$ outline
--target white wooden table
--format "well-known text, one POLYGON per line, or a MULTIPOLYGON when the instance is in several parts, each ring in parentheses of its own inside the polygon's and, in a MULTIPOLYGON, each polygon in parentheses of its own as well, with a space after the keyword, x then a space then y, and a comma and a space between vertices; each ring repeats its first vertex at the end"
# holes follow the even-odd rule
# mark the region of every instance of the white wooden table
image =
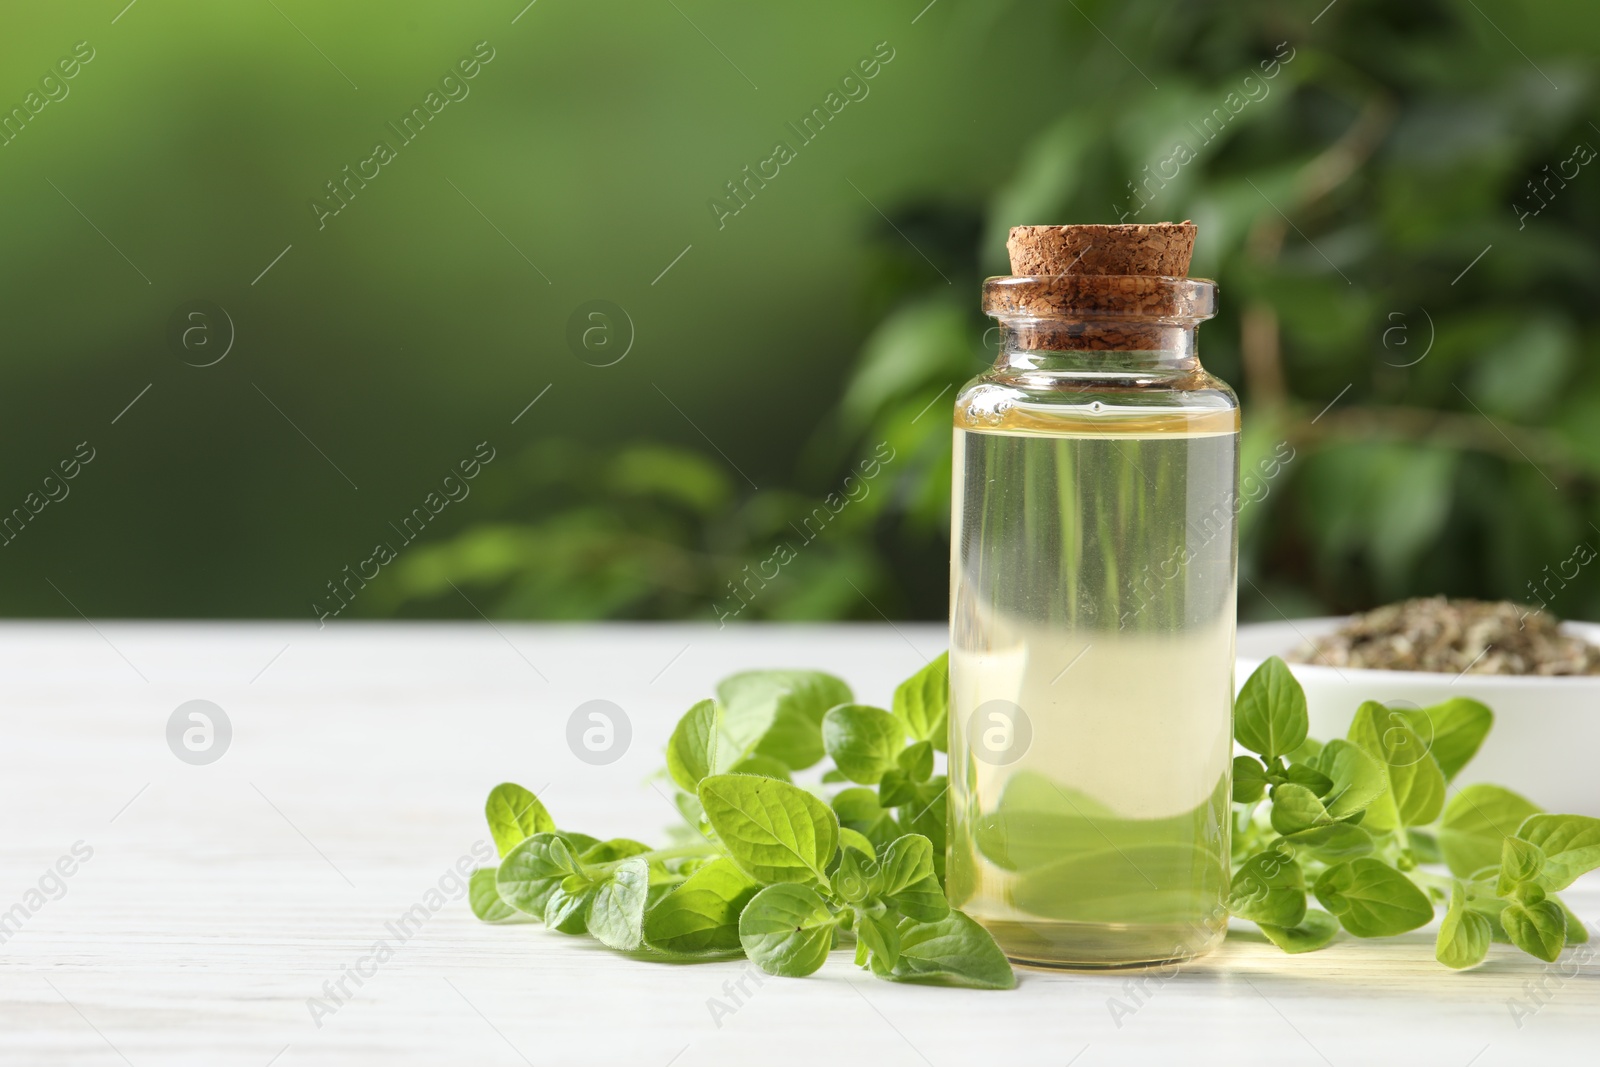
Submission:
MULTIPOLYGON (((864 701, 886 702, 892 685, 944 646, 942 628, 925 626, 715 628, 677 625, 570 628, 502 625, 177 625, 74 622, 0 625, 5 727, 0 752, 0 908, 12 917, 0 950, 0 1057, 5 1063, 110 1065, 519 1064, 870 1064, 880 1065, 1247 1063, 1483 1067, 1600 1051, 1600 965, 1567 961, 1548 968, 1497 945, 1481 970, 1456 975, 1435 964, 1426 931, 1382 943, 1343 942, 1314 956, 1290 957, 1243 937, 1171 978, 1028 973, 1010 994, 899 986, 868 979, 840 954, 814 979, 751 981, 744 962, 690 966, 641 963, 535 926, 484 927, 462 901, 450 900, 317 1026, 307 1004, 367 953, 486 833, 480 812, 487 788, 509 778, 539 790, 562 825, 600 835, 657 836, 675 813, 646 780, 677 715, 731 670, 760 666, 822 666, 846 677, 864 701), (582 763, 566 745, 567 717, 586 699, 613 700, 630 716, 630 749, 605 767, 582 763), (225 756, 204 767, 181 763, 165 741, 169 715, 192 698, 216 702, 234 732, 225 756), (58 882, 47 874, 78 842, 93 855, 58 882)), ((1589 879, 1568 897, 1592 928, 1600 925, 1600 885, 1589 879)))

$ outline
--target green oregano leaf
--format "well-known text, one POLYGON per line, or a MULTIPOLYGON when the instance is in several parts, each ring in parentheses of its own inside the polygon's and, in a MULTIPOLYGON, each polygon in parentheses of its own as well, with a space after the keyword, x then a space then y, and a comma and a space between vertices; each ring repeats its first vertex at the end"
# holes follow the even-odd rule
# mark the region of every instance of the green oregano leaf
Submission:
POLYGON ((741 949, 738 924, 741 913, 760 887, 730 861, 719 857, 697 871, 647 912, 643 925, 644 938, 651 946, 670 953, 691 955, 738 953, 741 949))
POLYGON ((1493 724, 1493 714, 1489 708, 1476 700, 1457 697, 1424 709, 1394 709, 1426 743, 1447 781, 1453 779, 1478 751, 1493 724))
POLYGON ((1361 827, 1342 821, 1284 835, 1282 839, 1311 858, 1324 863, 1331 864, 1369 854, 1375 850, 1372 836, 1361 827))
POLYGON ((1539 807, 1520 795, 1502 787, 1483 783, 1475 783, 1461 788, 1446 806, 1439 827, 1437 841, 1450 872, 1457 877, 1467 878, 1483 868, 1495 866, 1500 860, 1503 839, 1514 835, 1529 817, 1542 811, 1539 807))
POLYGON ((546 901, 543 919, 546 926, 561 933, 577 935, 587 932, 588 909, 596 894, 598 885, 581 875, 571 875, 558 882, 546 901))
POLYGON ((856 830, 841 824, 839 831, 840 850, 841 854, 846 849, 853 849, 869 859, 876 860, 876 848, 872 841, 863 834, 856 830))
POLYGON ((887 711, 865 705, 848 704, 829 709, 822 721, 822 739, 828 754, 848 779, 864 785, 878 784, 886 772, 897 769, 897 758, 904 744, 905 736, 901 723, 887 711))
POLYGON ((1449 906, 1440 928, 1436 941, 1436 959, 1447 966, 1459 970, 1476 966, 1486 957, 1492 936, 1489 920, 1479 913, 1468 908, 1466 894, 1463 885, 1459 881, 1452 884, 1449 906))
POLYGON ((1264 661, 1246 681, 1239 694, 1234 708, 1234 734, 1240 745, 1270 761, 1295 749, 1306 740, 1308 725, 1307 705, 1303 690, 1283 660, 1275 656, 1264 661))
POLYGON ((1228 898, 1229 911, 1240 918, 1284 928, 1293 928, 1300 924, 1306 914, 1306 890, 1303 872, 1288 850, 1281 851, 1274 848, 1253 855, 1243 863, 1233 877, 1228 898))
POLYGON ((544 806, 532 792, 515 783, 503 783, 491 789, 486 802, 486 817, 500 857, 504 857, 526 838, 538 833, 555 831, 556 825, 544 806))
POLYGON ((900 937, 899 958, 887 977, 897 981, 939 983, 986 989, 1007 989, 1015 987, 1016 979, 1009 962, 988 932, 963 913, 951 909, 946 917, 935 922, 902 921, 898 929, 900 937))
POLYGON ((933 922, 945 918, 950 909, 938 879, 936 859, 932 844, 928 838, 919 834, 907 834, 896 839, 884 851, 879 865, 876 889, 885 904, 907 917, 920 922, 933 922))
POLYGON ((1315 766, 1317 757, 1323 747, 1322 742, 1308 736, 1301 744, 1285 754, 1283 758, 1290 763, 1303 763, 1315 766))
POLYGON ((541 832, 522 841, 503 858, 496 874, 496 890, 502 900, 518 910, 543 920, 549 899, 555 893, 563 879, 577 873, 578 867, 565 841, 553 832, 541 832))
POLYGON ((759 755, 752 755, 739 760, 728 769, 728 773, 759 775, 785 781, 792 781, 792 776, 787 765, 780 761, 771 757, 759 755))
POLYGON ((1244 804, 1255 803, 1263 797, 1268 783, 1266 767, 1256 757, 1245 755, 1234 757, 1232 775, 1232 798, 1234 802, 1244 804))
POLYGON ((1542 888, 1554 892, 1565 888, 1581 875, 1600 866, 1600 819, 1579 815, 1553 815, 1539 814, 1528 817, 1516 832, 1516 837, 1539 848, 1544 853, 1544 862, 1535 879, 1542 888))
POLYGON ((892 813, 883 807, 877 793, 865 787, 853 787, 842 790, 833 797, 832 804, 842 827, 847 827, 862 834, 875 848, 881 848, 898 836, 900 832, 892 813))
POLYGON ((496 887, 497 868, 480 868, 473 871, 469 879, 469 903, 475 917, 482 921, 490 923, 501 923, 524 917, 518 910, 502 900, 496 887))
POLYGON ((831 885, 836 897, 852 905, 861 905, 874 895, 874 886, 878 876, 878 865, 876 861, 855 849, 841 849, 837 866, 830 876, 831 885))
POLYGON ((1290 763, 1286 769, 1284 776, 1286 782, 1303 786, 1319 797, 1325 796, 1333 789, 1333 782, 1329 777, 1313 767, 1300 763, 1290 763))
POLYGON ((1335 739, 1327 744, 1317 756, 1317 766, 1331 780, 1331 787, 1325 795, 1325 804, 1330 815, 1336 819, 1343 819, 1362 811, 1387 792, 1389 785, 1383 765, 1357 745, 1343 739, 1335 739))
POLYGON ((857 910, 855 928, 858 939, 870 951, 874 971, 880 974, 893 968, 899 959, 899 935, 895 920, 868 912, 857 910))
POLYGON ((667 768, 675 783, 686 792, 694 793, 703 778, 715 772, 720 734, 720 709, 715 700, 702 700, 689 709, 678 722, 669 741, 666 752, 667 768))
POLYGON ((1270 820, 1274 830, 1283 835, 1288 835, 1318 827, 1330 825, 1335 821, 1330 815, 1317 795, 1308 787, 1293 783, 1287 783, 1273 787, 1270 820))
POLYGON ((946 798, 948 784, 946 776, 938 775, 916 789, 916 794, 910 803, 900 808, 898 824, 902 833, 917 834, 927 838, 932 845, 935 874, 942 885, 945 875, 948 805, 946 798))
POLYGON ((879 891, 891 895, 900 892, 911 885, 932 876, 934 872, 932 846, 928 838, 915 834, 908 834, 895 839, 885 850, 879 868, 879 891))
POLYGON ((1554 962, 1560 954, 1566 942, 1566 919, 1560 907, 1554 900, 1546 899, 1532 904, 1510 903, 1500 912, 1500 923, 1513 944, 1527 953, 1547 962, 1554 962))
POLYGON ((1412 727, 1404 715, 1377 702, 1367 701, 1357 710, 1349 732, 1349 739, 1382 765, 1388 789, 1366 809, 1366 820, 1373 829, 1385 831, 1407 826, 1424 825, 1438 818, 1445 802, 1446 784, 1442 771, 1428 750, 1427 743, 1412 727))
POLYGON ((1314 887, 1317 898, 1348 932, 1362 938, 1390 936, 1418 928, 1433 919, 1433 908, 1426 894, 1400 872, 1376 859, 1360 858, 1331 866, 1320 875, 1314 887))
POLYGON ((1326 946, 1336 938, 1339 928, 1339 922, 1326 912, 1316 909, 1307 909, 1299 923, 1291 927, 1285 927, 1264 923, 1257 923, 1263 934, 1285 953, 1296 954, 1318 950, 1326 946))
POLYGON ((697 834, 704 833, 705 827, 704 811, 699 801, 697 794, 690 794, 675 790, 672 796, 673 804, 688 827, 697 834))
POLYGON ((1445 861, 1436 834, 1420 829, 1412 828, 1407 831, 1410 846, 1419 863, 1443 865, 1445 861))
POLYGON ((1489 896, 1474 896, 1469 893, 1465 905, 1468 910, 1482 917, 1489 925, 1491 941, 1495 943, 1507 944, 1511 943, 1500 921, 1500 914, 1510 902, 1506 899, 1489 896))
POLYGON ((1545 855, 1540 847, 1529 842, 1508 836, 1503 842, 1496 892, 1498 896, 1509 896, 1519 884, 1533 879, 1545 866, 1545 855))
MULTIPOLYGON (((575 856, 580 856, 595 846, 602 843, 598 839, 586 834, 572 831, 558 830, 554 833, 566 844, 570 853, 575 856)), ((625 839, 613 839, 619 841, 625 839)))
POLYGON ((884 773, 879 783, 879 803, 886 808, 897 808, 915 803, 920 793, 917 783, 904 771, 897 767, 884 773))
POLYGON ((636 855, 622 862, 594 887, 587 917, 588 932, 608 947, 625 951, 638 948, 643 940, 642 929, 650 878, 648 861, 636 855))
POLYGON ((937 751, 947 751, 949 687, 948 652, 942 654, 898 686, 893 697, 892 712, 906 734, 916 741, 927 741, 937 751))
POLYGON ((838 819, 822 800, 792 784, 758 776, 720 775, 703 779, 698 794, 708 820, 737 866, 762 884, 815 881, 825 881, 825 870, 838 847, 838 819))
POLYGON ((823 965, 832 946, 837 919, 817 892, 809 886, 796 884, 769 885, 758 892, 744 909, 739 920, 740 942, 747 956, 767 973, 789 977, 802 977, 813 973, 823 965))
POLYGON ((751 753, 775 758, 793 770, 802 770, 818 762, 825 754, 818 728, 827 709, 852 701, 852 692, 844 681, 819 671, 789 670, 745 671, 723 679, 717 686, 717 698, 722 708, 722 730, 730 746, 728 753, 719 757, 731 763, 751 753))
POLYGON ((1548 895, 1545 890, 1534 881, 1526 881, 1514 884, 1506 895, 1509 900, 1527 905, 1536 904, 1545 900, 1548 895))
POLYGON ((1569 945, 1586 943, 1589 939, 1589 932, 1587 927, 1579 917, 1558 897, 1552 896, 1548 899, 1554 900, 1561 909, 1566 922, 1566 943, 1569 945))
POLYGON ((913 783, 925 783, 932 777, 934 768, 934 749, 929 741, 916 741, 901 751, 896 760, 897 769, 902 770, 913 783))

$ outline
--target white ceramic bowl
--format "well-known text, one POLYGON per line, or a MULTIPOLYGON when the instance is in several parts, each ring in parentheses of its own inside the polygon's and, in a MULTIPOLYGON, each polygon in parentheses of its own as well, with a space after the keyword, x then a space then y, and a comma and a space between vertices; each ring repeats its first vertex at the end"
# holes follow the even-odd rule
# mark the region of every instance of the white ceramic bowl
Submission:
MULTIPOLYGON (((1367 699, 1426 707, 1456 696, 1471 697, 1489 706, 1495 714, 1494 726, 1481 749, 1457 781, 1459 785, 1482 780, 1496 783, 1521 793, 1548 811, 1600 816, 1600 676, 1552 677, 1481 675, 1341 668, 1293 663, 1289 665, 1307 694, 1311 736, 1323 740, 1345 736, 1356 708, 1367 699)), ((1238 632, 1236 685, 1240 685, 1270 655, 1286 655, 1305 641, 1330 632, 1346 621, 1341 617, 1243 625, 1238 632)), ((1600 623, 1565 623, 1565 630, 1600 644, 1600 623)))

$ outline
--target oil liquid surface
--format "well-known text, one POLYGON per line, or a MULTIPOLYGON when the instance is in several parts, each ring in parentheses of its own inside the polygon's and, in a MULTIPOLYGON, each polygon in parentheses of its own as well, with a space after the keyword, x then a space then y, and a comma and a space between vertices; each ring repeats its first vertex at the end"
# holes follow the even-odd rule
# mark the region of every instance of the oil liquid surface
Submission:
POLYGON ((1055 421, 1049 434, 1028 423, 956 431, 951 672, 951 811, 948 883, 951 902, 985 926, 1013 960, 1051 967, 1127 966, 1187 958, 1212 948, 1226 929, 1236 539, 1237 423, 1233 411, 1185 420, 1169 411, 1080 427, 1055 421))

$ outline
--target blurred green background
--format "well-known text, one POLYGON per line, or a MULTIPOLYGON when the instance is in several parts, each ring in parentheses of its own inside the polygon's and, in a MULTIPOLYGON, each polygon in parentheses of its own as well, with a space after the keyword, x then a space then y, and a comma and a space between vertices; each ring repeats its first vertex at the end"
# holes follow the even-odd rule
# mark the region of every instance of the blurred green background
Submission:
POLYGON ((989 358, 977 284, 1003 268, 1005 228, 1016 223, 1195 220, 1202 229, 1193 272, 1219 279, 1224 312, 1200 330, 1204 361, 1243 395, 1249 465, 1286 446, 1295 456, 1242 511, 1242 618, 1348 610, 1428 592, 1543 601, 1564 617, 1600 617, 1600 575, 1578 547, 1600 545, 1600 107, 1596 107, 1600 11, 1592 1, 911 0, 764 6, 716 0, 375 2, 107 0, 6 10, 0 52, 0 309, 5 325, 0 581, 7 616, 395 617, 940 619, 947 603, 949 399, 989 358), (339 213, 326 185, 363 165, 383 139, 395 158, 346 186, 339 213), (794 157, 734 200, 727 186, 764 165, 782 140, 794 157), (427 127, 408 144, 387 124, 432 104, 427 127), (495 457, 470 480, 445 481, 483 442, 495 457), (829 121, 808 143, 790 128, 817 107, 829 121), (752 572, 773 575, 746 604, 729 591, 752 572), (443 83, 475 50, 487 63, 443 83))

